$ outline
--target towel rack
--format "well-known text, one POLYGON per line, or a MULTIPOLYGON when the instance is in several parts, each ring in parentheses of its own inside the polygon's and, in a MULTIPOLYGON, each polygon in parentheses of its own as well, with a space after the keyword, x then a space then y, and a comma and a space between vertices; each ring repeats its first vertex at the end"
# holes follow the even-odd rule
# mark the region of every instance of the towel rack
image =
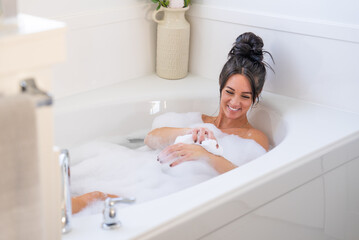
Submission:
POLYGON ((52 105, 53 104, 53 100, 51 96, 46 92, 42 90, 39 89, 36 84, 35 79, 31 78, 27 78, 29 79, 22 80, 20 83, 21 91, 28 94, 35 95, 41 97, 37 102, 37 107, 48 106, 52 105))

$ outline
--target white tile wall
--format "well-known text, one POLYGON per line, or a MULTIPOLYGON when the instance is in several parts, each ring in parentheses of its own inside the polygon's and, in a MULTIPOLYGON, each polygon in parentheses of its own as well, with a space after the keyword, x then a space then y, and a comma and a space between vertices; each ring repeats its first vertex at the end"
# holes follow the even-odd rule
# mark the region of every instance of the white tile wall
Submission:
POLYGON ((190 72, 217 81, 221 69, 226 60, 226 56, 237 36, 246 31, 254 32, 263 38, 265 49, 271 52, 275 60, 275 75, 270 74, 263 90, 279 94, 334 107, 347 111, 359 113, 359 96, 356 91, 359 87, 359 81, 356 68, 358 62, 356 57, 359 53, 359 25, 354 21, 350 24, 344 24, 337 22, 321 21, 317 19, 297 18, 270 13, 254 12, 246 12, 238 8, 230 8, 231 4, 223 9, 223 6, 212 6, 208 4, 194 5, 189 13, 192 30, 190 60, 190 72))
MULTIPOLYGON (((359 87, 359 83, 356 70, 359 51, 359 19, 357 15, 359 8, 357 1, 349 0, 339 3, 333 0, 329 2, 322 0, 314 3, 308 0, 292 3, 279 0, 272 0, 268 2, 256 1, 242 1, 226 0, 222 2, 194 0, 188 18, 191 23, 190 73, 217 81, 221 69, 226 60, 226 56, 236 37, 246 31, 255 32, 263 38, 266 49, 272 53, 276 62, 275 67, 276 75, 270 74, 264 90, 353 112, 359 113, 359 95, 355 93, 359 87)), ((156 26, 148 15, 155 6, 146 0, 127 1, 79 1, 68 3, 69 1, 19 0, 19 8, 21 12, 63 20, 69 24, 68 39, 68 54, 67 63, 58 67, 54 75, 55 97, 59 98, 154 73, 155 68, 156 26)))
POLYGON ((67 1, 19 0, 19 7, 21 12, 50 18, 65 22, 67 26, 67 57, 65 63, 57 65, 54 70, 53 82, 54 90, 53 94, 56 99, 114 84, 123 81, 153 74, 155 67, 156 24, 149 18, 155 5, 143 0, 137 0, 115 1, 111 0, 103 1, 67 1))

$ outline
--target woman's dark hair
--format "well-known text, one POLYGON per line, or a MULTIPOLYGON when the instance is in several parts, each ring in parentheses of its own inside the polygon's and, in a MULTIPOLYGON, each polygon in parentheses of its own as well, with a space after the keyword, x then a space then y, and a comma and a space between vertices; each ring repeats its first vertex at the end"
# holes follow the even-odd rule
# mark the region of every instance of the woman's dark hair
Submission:
POLYGON ((228 55, 228 59, 223 68, 219 77, 220 95, 227 81, 232 75, 237 74, 241 74, 245 76, 249 80, 251 87, 253 105, 258 100, 264 84, 266 75, 266 67, 270 68, 273 71, 272 67, 262 59, 265 53, 269 55, 273 61, 272 55, 268 52, 262 49, 264 45, 262 39, 258 36, 250 32, 246 32, 237 37, 236 41, 233 46, 228 55))

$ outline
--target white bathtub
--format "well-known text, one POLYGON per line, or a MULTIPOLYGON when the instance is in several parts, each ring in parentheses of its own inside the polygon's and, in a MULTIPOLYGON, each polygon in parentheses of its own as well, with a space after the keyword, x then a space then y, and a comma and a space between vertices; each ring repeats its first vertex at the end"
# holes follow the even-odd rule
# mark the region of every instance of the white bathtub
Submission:
MULTIPOLYGON (((117 210, 122 224, 121 229, 106 231, 101 228, 102 218, 101 214, 73 218, 73 230, 62 238, 67 240, 77 239, 221 239, 270 239, 359 239, 358 225, 359 221, 359 191, 357 186, 359 179, 359 115, 320 106, 264 92, 260 104, 250 113, 250 122, 268 135, 274 148, 266 154, 255 160, 234 170, 192 187, 165 197, 117 210)), ((121 134, 127 136, 137 138, 150 129, 153 118, 166 111, 200 111, 207 114, 214 114, 218 106, 218 96, 217 83, 210 80, 190 76, 183 80, 175 81, 162 80, 153 75, 59 100, 55 103, 55 141, 58 146, 70 149, 78 144, 99 137, 121 134)))

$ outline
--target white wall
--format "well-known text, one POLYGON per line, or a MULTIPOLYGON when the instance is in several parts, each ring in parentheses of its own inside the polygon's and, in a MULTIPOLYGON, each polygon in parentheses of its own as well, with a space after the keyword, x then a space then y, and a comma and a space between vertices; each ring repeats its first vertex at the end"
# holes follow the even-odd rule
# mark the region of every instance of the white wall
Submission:
POLYGON ((121 8, 129 6, 134 6, 148 2, 145 0, 75 0, 77 1, 69 0, 18 0, 18 5, 19 11, 25 13, 47 18, 57 18, 66 17, 70 15, 76 15, 80 13, 86 13, 90 11, 102 11, 106 9, 117 8, 121 8))
POLYGON ((220 0, 222 1, 214 0, 192 0, 195 3, 223 8, 240 10, 241 11, 248 11, 256 13, 287 16, 300 18, 301 19, 315 19, 340 23, 359 24, 359 18, 358 14, 359 6, 359 1, 353 0, 343 0, 339 1, 335 0, 303 0, 299 1, 277 0, 264 1, 262 0, 220 0))
MULTIPOLYGON (((359 87, 359 83, 356 70, 358 61, 359 49, 359 2, 355 0, 345 0, 338 2, 333 0, 301 1, 290 1, 278 0, 262 1, 224 0, 220 1, 208 0, 194 0, 187 17, 191 23, 190 73, 216 81, 231 46, 237 36, 246 31, 255 32, 263 38, 266 49, 272 53, 275 59, 275 75, 271 74, 265 86, 265 90, 280 94, 359 113, 359 95, 356 91, 359 87)), ((155 67, 156 27, 149 15, 156 5, 147 0, 80 0, 76 1, 64 0, 19 0, 19 8, 21 12, 65 21, 68 25, 68 45, 67 62, 56 67, 54 77, 55 98, 59 98, 119 82, 125 80, 132 79, 154 73, 155 67)))
POLYGON ((339 2, 332 6, 321 1, 322 5, 315 5, 306 1, 300 3, 312 7, 307 11, 301 11, 294 1, 290 6, 279 0, 273 0, 268 3, 263 2, 261 7, 257 1, 221 1, 219 5, 216 1, 209 1, 193 1, 201 4, 194 4, 189 12, 189 17, 191 24, 191 47, 190 72, 217 81, 221 69, 226 60, 226 56, 237 36, 246 31, 252 31, 263 38, 266 50, 270 51, 275 59, 275 75, 271 74, 265 85, 265 90, 284 95, 359 113, 359 95, 357 91, 359 87, 359 79, 357 72, 359 49, 359 11, 358 2, 346 0, 347 8, 341 12, 343 2, 339 2), (282 15, 283 11, 288 13, 293 15, 282 15), (332 16, 333 11, 338 13, 332 16), (278 7, 283 5, 283 9, 278 7))
POLYGON ((56 99, 105 86, 122 81, 152 74, 155 68, 155 36, 156 32, 155 25, 150 16, 154 4, 148 4, 148 0, 83 0, 77 1, 65 0, 61 1, 55 0, 19 0, 19 12, 64 21, 67 25, 67 58, 65 63, 55 67, 53 79, 54 95, 56 99))

